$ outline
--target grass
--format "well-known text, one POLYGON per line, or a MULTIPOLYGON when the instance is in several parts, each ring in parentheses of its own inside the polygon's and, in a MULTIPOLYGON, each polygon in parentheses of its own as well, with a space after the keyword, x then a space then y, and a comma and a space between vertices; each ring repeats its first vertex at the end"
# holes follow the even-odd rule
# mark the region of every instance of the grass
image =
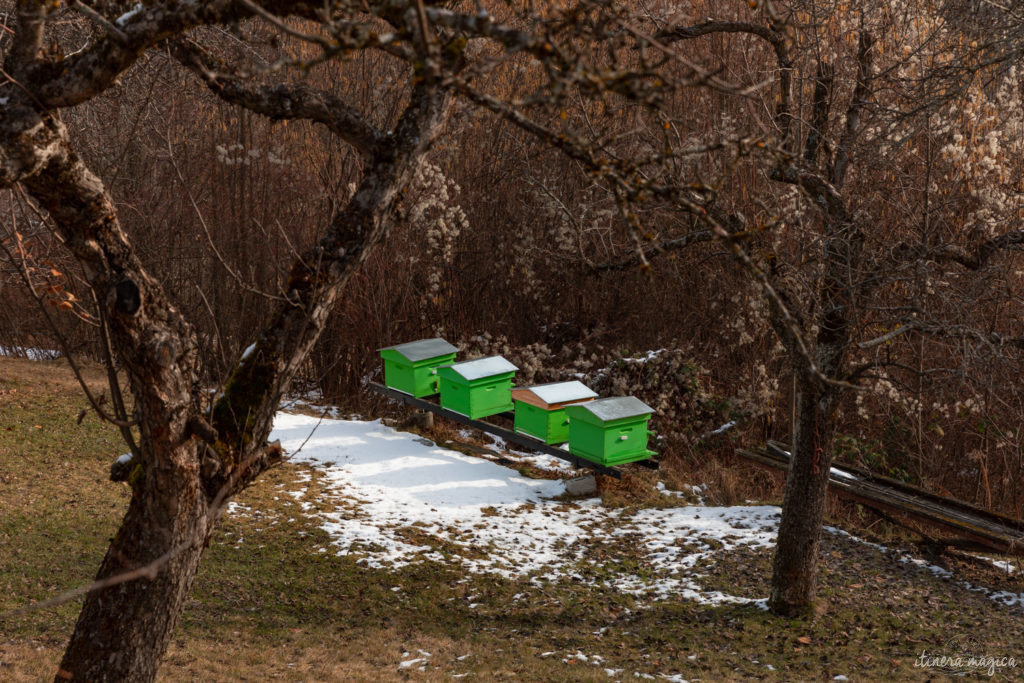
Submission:
MULTIPOLYGON (((641 680, 634 675, 678 674, 689 680, 825 680, 841 673, 854 680, 934 679, 937 671, 913 666, 920 653, 1024 657, 1019 637, 1024 618, 1021 608, 1007 608, 956 584, 965 579, 1022 592, 1020 581, 981 573, 977 565, 951 565, 958 577, 946 581, 850 538, 825 535, 820 589, 827 608, 817 617, 786 622, 750 606, 709 606, 677 599, 650 601, 623 594, 596 581, 530 582, 464 572, 429 562, 392 571, 367 568, 355 556, 337 557, 317 520, 301 511, 303 501, 325 512, 353 505, 326 494, 325 482, 316 471, 292 464, 271 471, 239 498, 240 512, 222 518, 160 672, 161 680, 448 680, 461 673, 480 680, 641 680)), ((107 481, 108 465, 122 450, 117 432, 90 415, 78 425, 75 418, 86 403, 60 364, 0 359, 0 495, 3 501, 0 556, 0 680, 51 680, 81 602, 11 614, 14 610, 89 582, 127 504, 127 486, 107 481)), ((743 548, 701 563, 701 585, 737 596, 766 596, 771 552, 743 548)), ((589 579, 644 571, 644 559, 634 543, 580 544, 578 574, 589 579)), ((644 481, 609 484, 602 494, 610 505, 643 507, 654 474, 644 473, 644 481)), ((418 542, 429 541, 413 523, 403 531, 418 542)), ((99 385, 103 377, 93 369, 87 376, 99 385)))

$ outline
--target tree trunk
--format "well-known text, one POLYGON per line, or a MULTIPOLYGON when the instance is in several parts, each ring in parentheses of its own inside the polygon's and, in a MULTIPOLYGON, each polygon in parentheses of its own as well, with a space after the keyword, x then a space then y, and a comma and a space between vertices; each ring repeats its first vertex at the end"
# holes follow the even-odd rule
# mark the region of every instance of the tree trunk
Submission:
POLYGON ((774 560, 769 607, 774 613, 786 616, 798 616, 812 612, 815 607, 818 567, 818 553, 825 506, 831 455, 832 424, 830 407, 813 379, 803 378, 798 381, 796 425, 774 560))
POLYGON ((288 302, 283 303, 251 353, 236 366, 207 420, 196 372, 195 341, 191 331, 135 258, 102 185, 70 151, 59 156, 26 184, 47 208, 74 251, 86 265, 93 264, 92 284, 102 305, 108 305, 114 339, 130 377, 140 426, 141 444, 139 462, 131 461, 128 480, 134 490, 129 509, 97 575, 98 582, 111 581, 89 592, 55 680, 153 681, 195 576, 220 505, 280 460, 281 448, 265 445, 279 400, 319 336, 337 299, 370 250, 383 239, 394 219, 393 204, 399 192, 405 188, 445 120, 449 99, 437 86, 418 85, 392 135, 380 144, 368 161, 358 190, 315 247, 293 265, 288 302))
POLYGON ((111 330, 112 339, 128 374, 134 398, 140 438, 139 455, 131 461, 128 479, 134 493, 121 527, 110 546, 96 578, 102 584, 88 593, 56 680, 152 680, 194 578, 213 521, 200 473, 199 442, 190 437, 189 419, 200 406, 195 339, 190 327, 168 300, 158 283, 146 272, 120 226, 115 208, 103 185, 71 148, 65 128, 55 116, 26 116, 39 136, 49 140, 44 152, 31 158, 35 171, 21 183, 49 214, 64 243, 80 261, 111 330))
POLYGON ((197 467, 187 465, 196 462, 196 442, 188 440, 173 455, 174 466, 152 471, 142 471, 142 465, 136 465, 131 480, 136 490, 118 533, 111 543, 97 576, 98 581, 118 577, 119 583, 91 591, 87 596, 55 680, 108 681, 153 681, 194 580, 214 521, 199 479, 197 467), (152 490, 160 490, 163 495, 155 495, 152 490))

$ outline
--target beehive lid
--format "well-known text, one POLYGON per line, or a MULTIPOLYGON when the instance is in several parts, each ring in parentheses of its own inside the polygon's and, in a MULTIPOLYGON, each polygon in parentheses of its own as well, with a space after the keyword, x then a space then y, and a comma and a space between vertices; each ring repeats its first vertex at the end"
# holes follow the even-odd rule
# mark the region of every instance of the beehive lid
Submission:
POLYGON ((514 389, 513 397, 518 392, 529 392, 548 405, 576 402, 595 398, 598 394, 579 381, 571 381, 567 382, 557 382, 514 389))
POLYGON ((416 362, 450 354, 458 352, 457 348, 442 338, 430 338, 383 348, 378 351, 394 350, 411 362, 416 362))
POLYGON ((484 358, 456 363, 447 367, 465 379, 470 381, 505 373, 514 372, 519 368, 499 355, 484 358))
POLYGON ((648 406, 634 396, 599 399, 581 404, 577 406, 588 411, 601 420, 606 422, 653 413, 654 409, 648 406))

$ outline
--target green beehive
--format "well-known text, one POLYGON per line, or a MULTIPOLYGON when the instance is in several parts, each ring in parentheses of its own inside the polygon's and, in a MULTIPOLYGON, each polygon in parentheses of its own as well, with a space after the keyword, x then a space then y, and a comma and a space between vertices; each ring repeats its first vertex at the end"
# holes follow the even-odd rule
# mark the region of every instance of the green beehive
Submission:
POLYGON ((500 356, 493 356, 446 366, 438 369, 442 407, 474 419, 512 410, 511 389, 512 377, 518 368, 500 356))
POLYGON ((532 436, 550 445, 565 442, 569 437, 568 419, 565 408, 569 405, 592 400, 598 395, 579 381, 553 383, 513 389, 511 393, 515 406, 514 428, 518 432, 532 436))
POLYGON ((430 396, 438 393, 438 385, 436 371, 438 365, 450 363, 455 359, 457 348, 441 338, 431 338, 379 349, 385 368, 385 384, 391 388, 418 397, 430 396))
POLYGON ((567 406, 566 411, 569 418, 569 449, 572 454, 605 465, 613 465, 647 459, 656 454, 647 449, 648 434, 647 423, 654 410, 635 397, 630 396, 601 399, 581 404, 567 406))

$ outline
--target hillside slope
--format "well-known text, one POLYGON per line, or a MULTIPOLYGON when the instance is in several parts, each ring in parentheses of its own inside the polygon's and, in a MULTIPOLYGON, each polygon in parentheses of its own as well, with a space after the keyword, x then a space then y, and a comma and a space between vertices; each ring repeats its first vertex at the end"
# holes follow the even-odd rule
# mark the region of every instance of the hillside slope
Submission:
MULTIPOLYGON (((1018 636, 1024 623, 1020 579, 971 562, 936 566, 902 550, 872 544, 835 529, 825 535, 822 581, 825 611, 812 620, 782 621, 763 611, 777 510, 771 505, 716 507, 693 505, 669 490, 648 496, 646 507, 609 506, 612 498, 571 499, 554 472, 539 478, 452 450, 381 424, 281 414, 275 433, 295 456, 242 495, 223 518, 162 671, 164 680, 225 680, 279 678, 286 680, 509 678, 528 680, 689 680, 934 677, 938 656, 961 657, 960 668, 976 674, 1021 675, 1002 658, 1023 659, 1018 636)), ((63 366, 0 358, 0 495, 5 502, 0 553, 0 679, 49 680, 79 605, 11 612, 88 582, 125 507, 126 489, 106 481, 107 467, 120 452, 115 433, 89 416, 79 425, 74 421, 84 403, 63 366)))

